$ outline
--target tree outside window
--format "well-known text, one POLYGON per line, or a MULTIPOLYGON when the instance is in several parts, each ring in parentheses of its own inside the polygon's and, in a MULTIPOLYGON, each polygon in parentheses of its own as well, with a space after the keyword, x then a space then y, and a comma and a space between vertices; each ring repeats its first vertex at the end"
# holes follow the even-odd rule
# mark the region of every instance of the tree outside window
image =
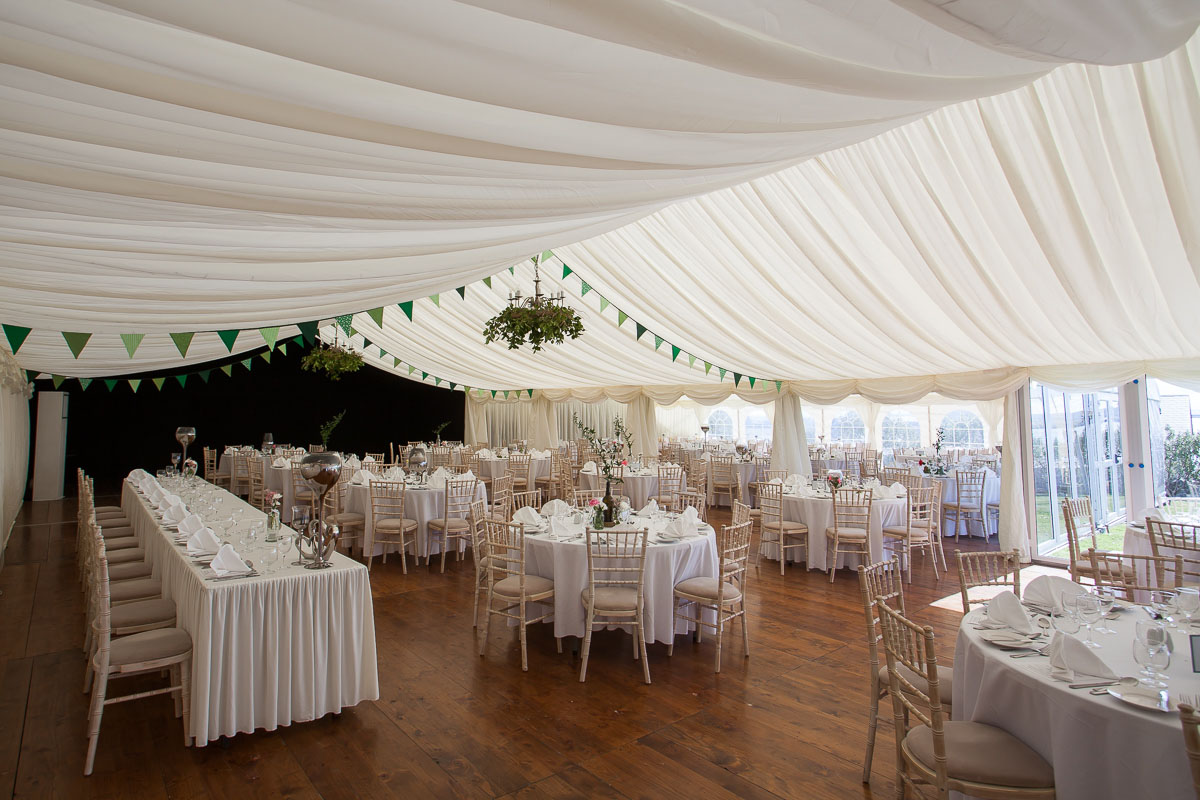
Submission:
POLYGON ((971 411, 960 409, 946 414, 942 421, 942 427, 944 431, 943 447, 970 448, 982 448, 984 444, 984 425, 980 417, 971 411))
POLYGON ((920 446, 920 425, 917 419, 907 412, 902 410, 895 410, 887 413, 882 421, 882 448, 896 450, 902 448, 914 448, 920 446))
POLYGON ((855 410, 850 410, 831 420, 831 441, 838 442, 865 442, 865 425, 860 415, 855 410))

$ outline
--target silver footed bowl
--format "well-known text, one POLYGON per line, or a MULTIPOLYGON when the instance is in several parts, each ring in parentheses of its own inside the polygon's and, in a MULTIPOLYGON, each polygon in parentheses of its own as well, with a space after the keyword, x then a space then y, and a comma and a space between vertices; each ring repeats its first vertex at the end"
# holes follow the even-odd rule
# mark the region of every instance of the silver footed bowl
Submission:
POLYGON ((310 454, 304 457, 300 463, 299 468, 302 476, 314 490, 319 492, 322 497, 338 481, 343 465, 341 457, 333 453, 326 452, 310 454))

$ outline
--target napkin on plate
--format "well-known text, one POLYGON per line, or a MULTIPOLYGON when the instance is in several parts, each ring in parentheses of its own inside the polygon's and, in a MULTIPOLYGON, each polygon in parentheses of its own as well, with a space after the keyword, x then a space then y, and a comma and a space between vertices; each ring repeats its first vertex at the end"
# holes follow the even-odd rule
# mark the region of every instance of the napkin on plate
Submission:
POLYGON ((183 518, 178 525, 178 530, 180 535, 190 536, 205 528, 202 518, 198 514, 192 513, 183 518))
POLYGON ((1006 590, 997 595, 988 602, 986 617, 978 622, 980 628, 993 629, 1007 628, 1022 634, 1034 634, 1037 630, 1014 593, 1006 590))
POLYGON ((211 569, 216 573, 217 577, 224 577, 232 575, 241 575, 250 573, 251 569, 237 553, 231 545, 225 544, 219 548, 210 565, 211 569))
POLYGON ((402 468, 397 465, 392 467, 385 471, 384 476, 386 480, 393 481, 399 481, 404 480, 405 474, 402 468))
POLYGON ((368 485, 376 480, 376 476, 368 470, 359 469, 354 473, 353 482, 358 485, 368 485))
POLYGON ((597 474, 597 464, 593 461, 587 461, 581 469, 582 473, 593 475, 597 474))
POLYGON ((771 484, 777 485, 781 485, 785 482, 781 478, 775 477, 768 482, 771 484))
POLYGON ((158 501, 158 506, 160 511, 165 511, 172 506, 182 502, 179 496, 164 491, 158 501))
POLYGON ((1058 680, 1068 682, 1073 681, 1080 677, 1095 678, 1102 680, 1116 680, 1118 677, 1095 652, 1087 647, 1075 637, 1056 631, 1051 641, 1044 651, 1050 658, 1051 676, 1058 680))
POLYGON ((205 527, 190 536, 187 541, 187 551, 189 556, 215 555, 222 546, 220 541, 210 528, 205 527))
POLYGON ((805 498, 813 498, 817 496, 817 492, 807 483, 801 483, 796 486, 794 493, 800 497, 805 498))
POLYGON ((137 483, 147 476, 147 473, 142 468, 136 468, 129 473, 127 477, 132 483, 137 483))
POLYGON ((573 537, 576 533, 576 531, 569 522, 555 517, 550 517, 549 533, 554 536, 562 538, 573 537))
POLYGON ((163 518, 163 523, 173 524, 177 524, 189 515, 185 505, 180 502, 176 502, 169 507, 164 513, 163 518))
POLYGON ((563 500, 555 498, 550 500, 541 507, 541 514, 547 516, 553 516, 560 513, 565 513, 569 511, 569 507, 563 500))
POLYGON ((528 527, 540 527, 542 523, 542 518, 534 508, 527 506, 519 509, 513 516, 513 521, 524 525, 528 527))
POLYGON ((664 529, 663 533, 667 537, 677 538, 696 535, 698 514, 695 508, 689 506, 679 517, 670 521, 664 529))
POLYGON ((429 476, 428 483, 428 487, 435 489, 445 489, 447 479, 451 476, 444 467, 439 467, 429 476))
POLYGON ((291 463, 290 460, 282 456, 278 456, 272 463, 272 466, 278 468, 290 468, 291 463))
POLYGON ((1063 612, 1061 600, 1062 594, 1078 595, 1086 592, 1085 588, 1065 578, 1049 575, 1044 575, 1034 578, 1024 592, 1024 600, 1026 604, 1037 607, 1048 612, 1058 614, 1063 612))
POLYGON ((140 480, 138 486, 142 493, 148 496, 152 494, 156 490, 160 489, 159 485, 153 477, 145 477, 140 480))
POLYGON ((376 461, 372 456, 364 456, 361 461, 362 464, 373 463, 376 461))
POLYGON ((347 458, 345 462, 345 466, 350 469, 358 470, 361 466, 361 462, 358 457, 352 455, 347 458))
POLYGON ((639 516, 651 516, 659 510, 658 502, 655 499, 651 499, 645 506, 636 513, 639 516))
POLYGON ((474 480, 477 478, 471 470, 468 470, 456 476, 451 474, 448 479, 459 480, 474 480))
POLYGON ((482 459, 493 459, 496 457, 491 450, 487 448, 482 448, 476 451, 475 455, 482 459))
POLYGON ((502 447, 499 454, 501 458, 506 458, 510 455, 508 447, 502 447))
POLYGON ((707 451, 706 451, 700 456, 700 460, 709 461, 711 458, 711 454, 707 451))

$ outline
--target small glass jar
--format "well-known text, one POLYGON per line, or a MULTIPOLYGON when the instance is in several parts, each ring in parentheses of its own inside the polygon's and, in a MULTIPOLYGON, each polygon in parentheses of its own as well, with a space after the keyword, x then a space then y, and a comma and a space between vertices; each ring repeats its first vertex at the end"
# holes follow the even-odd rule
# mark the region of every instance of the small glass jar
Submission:
POLYGON ((278 533, 281 527, 281 522, 280 513, 278 509, 273 508, 267 511, 266 524, 266 535, 265 540, 269 542, 274 542, 278 540, 278 533))

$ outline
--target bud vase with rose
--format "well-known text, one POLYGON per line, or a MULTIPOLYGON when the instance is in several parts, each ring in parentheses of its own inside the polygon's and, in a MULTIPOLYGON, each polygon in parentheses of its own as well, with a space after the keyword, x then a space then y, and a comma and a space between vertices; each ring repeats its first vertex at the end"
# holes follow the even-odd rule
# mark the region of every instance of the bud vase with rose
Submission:
POLYGON ((267 507, 266 532, 266 541, 273 542, 278 540, 278 533, 281 528, 280 506, 282 498, 282 493, 272 490, 268 490, 264 492, 264 501, 267 507))

